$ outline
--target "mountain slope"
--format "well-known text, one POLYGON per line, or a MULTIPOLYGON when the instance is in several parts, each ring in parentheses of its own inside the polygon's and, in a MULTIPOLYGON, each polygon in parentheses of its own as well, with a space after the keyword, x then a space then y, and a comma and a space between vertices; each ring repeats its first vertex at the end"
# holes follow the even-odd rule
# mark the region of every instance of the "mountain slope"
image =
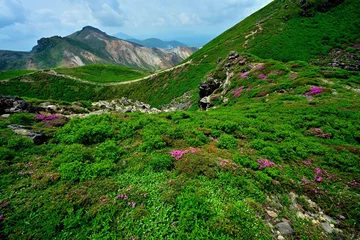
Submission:
POLYGON ((154 38, 149 38, 144 40, 132 39, 127 39, 127 41, 131 42, 136 43, 143 46, 153 48, 162 48, 166 49, 168 48, 170 49, 178 47, 186 47, 187 45, 178 41, 164 41, 160 39, 154 38))
MULTIPOLYGON (((289 1, 281 0, 276 0, 252 15, 214 39, 190 58, 200 61, 204 55, 208 55, 207 62, 211 61, 214 62, 220 56, 224 57, 231 51, 248 52, 263 58, 270 58, 283 61, 300 60, 306 61, 313 60, 320 58, 328 58, 330 53, 334 50, 339 51, 340 49, 355 48, 360 41, 359 27, 360 29, 360 2, 356 0, 314 0, 316 1, 304 0, 289 1), (329 7, 324 9, 318 6, 327 5, 329 7)), ((357 48, 357 57, 359 57, 359 49, 357 48)), ((346 54, 345 50, 342 54, 346 54)), ((328 63, 333 59, 331 58, 328 63)))
POLYGON ((43 38, 38 41, 38 45, 29 53, 2 51, 0 54, 2 57, 0 61, 0 69, 40 69, 58 67, 73 67, 96 63, 121 65, 131 67, 149 69, 162 69, 171 67, 179 63, 185 58, 191 55, 195 49, 190 48, 186 48, 162 51, 145 47, 110 36, 98 29, 89 26, 82 29, 82 30, 63 38, 57 36, 49 38, 43 38), (177 55, 178 51, 185 54, 177 55))

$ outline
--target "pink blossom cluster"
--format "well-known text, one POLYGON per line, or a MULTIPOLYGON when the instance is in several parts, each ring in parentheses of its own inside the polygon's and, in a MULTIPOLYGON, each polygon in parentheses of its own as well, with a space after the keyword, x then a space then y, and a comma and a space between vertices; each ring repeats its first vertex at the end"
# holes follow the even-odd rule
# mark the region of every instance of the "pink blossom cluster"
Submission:
POLYGON ((54 115, 49 116, 39 115, 34 118, 37 120, 48 121, 53 120, 58 118, 58 116, 54 115))
POLYGON ((255 68, 258 70, 260 70, 264 68, 264 65, 257 65, 255 68))
POLYGON ((320 182, 319 183, 323 181, 323 177, 321 177, 327 175, 327 171, 325 170, 319 169, 321 168, 316 167, 315 169, 315 173, 314 180, 315 178, 316 182, 320 182))
POLYGON ((357 186, 360 184, 354 180, 352 181, 347 182, 348 185, 353 186, 357 186))
POLYGON ((331 134, 328 134, 324 133, 324 131, 320 128, 315 128, 313 133, 315 137, 322 138, 327 138, 331 137, 331 134))
POLYGON ((319 87, 312 87, 314 88, 310 88, 310 92, 305 93, 306 96, 313 95, 317 95, 322 93, 323 91, 323 89, 319 87))
POLYGON ((312 164, 310 160, 307 160, 305 163, 305 165, 311 165, 312 164))
POLYGON ((226 159, 219 158, 220 163, 219 163, 222 168, 229 167, 230 167, 234 170, 238 169, 237 168, 235 164, 226 159))
POLYGON ((240 75, 242 76, 239 76, 243 79, 248 79, 249 78, 248 75, 250 72, 246 72, 240 75))
POLYGON ((232 91, 233 95, 233 98, 236 98, 240 96, 244 88, 244 86, 242 86, 237 89, 232 91))
POLYGON ((172 150, 174 151, 170 152, 171 156, 175 158, 175 160, 180 160, 183 156, 185 154, 190 152, 193 153, 197 152, 194 150, 196 149, 191 149, 189 150, 172 150))
POLYGON ((128 196, 125 194, 120 194, 116 196, 115 199, 118 200, 120 198, 124 200, 128 200, 128 196))
POLYGON ((297 75, 293 74, 292 74, 288 77, 291 79, 293 79, 297 77, 297 75))
POLYGON ((136 207, 136 203, 134 202, 128 202, 128 206, 132 206, 130 207, 135 208, 136 207))
POLYGON ((263 74, 260 74, 259 77, 261 80, 266 80, 267 78, 267 76, 263 74))
POLYGON ((259 169, 262 169, 267 167, 271 167, 277 164, 274 164, 276 163, 270 161, 267 159, 261 160, 263 159, 260 159, 257 161, 260 166, 259 165, 259 169))

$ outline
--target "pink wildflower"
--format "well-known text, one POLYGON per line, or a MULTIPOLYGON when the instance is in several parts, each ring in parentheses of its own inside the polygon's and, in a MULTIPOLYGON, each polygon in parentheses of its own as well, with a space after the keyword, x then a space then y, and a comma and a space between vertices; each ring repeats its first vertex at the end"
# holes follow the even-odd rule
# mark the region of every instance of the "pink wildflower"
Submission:
POLYGON ((248 79, 248 76, 246 76, 250 73, 248 72, 244 72, 246 73, 241 74, 241 78, 244 79, 248 79))
POLYGON ((267 78, 267 76, 263 74, 260 74, 259 77, 261 80, 266 80, 267 78))
POLYGON ((275 165, 275 163, 268 160, 269 159, 265 159, 263 160, 262 159, 258 160, 258 162, 259 166, 260 164, 259 169, 260 169, 268 167, 271 167, 275 165))
POLYGON ((305 163, 305 165, 311 165, 312 164, 310 160, 307 160, 305 163))
POLYGON ((323 89, 319 87, 312 87, 314 88, 310 88, 310 92, 306 92, 305 94, 306 96, 313 95, 317 95, 322 93, 323 91, 323 89))

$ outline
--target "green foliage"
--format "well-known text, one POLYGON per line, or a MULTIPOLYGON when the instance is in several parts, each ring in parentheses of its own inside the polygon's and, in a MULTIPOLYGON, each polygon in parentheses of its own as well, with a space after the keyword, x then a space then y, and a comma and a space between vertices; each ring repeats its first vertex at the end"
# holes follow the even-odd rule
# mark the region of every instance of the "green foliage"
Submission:
POLYGON ((17 77, 22 76, 26 74, 29 74, 35 72, 34 70, 9 70, 5 71, 0 71, 0 80, 12 79, 17 77))
POLYGON ((33 114, 25 113, 16 113, 18 114, 13 114, 10 116, 10 120, 11 124, 15 124, 29 126, 33 125, 34 121, 35 122, 33 114))
POLYGON ((171 166, 172 168, 173 163, 171 158, 170 155, 157 155, 152 158, 152 159, 149 163, 151 167, 152 167, 154 171, 157 171, 170 170, 171 166))
POLYGON ((222 134, 219 138, 219 142, 217 142, 216 146, 223 149, 233 149, 237 147, 237 140, 231 135, 226 134, 222 134))
POLYGON ((32 147, 34 145, 33 141, 27 138, 20 136, 13 136, 8 140, 7 147, 13 150, 20 150, 32 147))
POLYGON ((102 83, 115 82, 120 82, 132 80, 141 78, 146 76, 150 74, 142 70, 127 68, 129 67, 110 65, 103 65, 98 64, 94 65, 88 65, 76 68, 62 68, 56 69, 56 72, 85 80, 92 82, 102 83))

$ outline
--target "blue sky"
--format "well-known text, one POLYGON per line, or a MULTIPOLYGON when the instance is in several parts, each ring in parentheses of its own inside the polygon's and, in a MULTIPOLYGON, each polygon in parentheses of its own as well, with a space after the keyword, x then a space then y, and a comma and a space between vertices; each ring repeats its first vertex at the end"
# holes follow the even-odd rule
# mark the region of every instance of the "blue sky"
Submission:
POLYGON ((267 4, 273 0, 0 0, 0 50, 9 50, 29 51, 41 37, 48 37, 56 35, 66 36, 88 25, 96 27, 112 35, 121 32, 140 39, 151 37, 156 37, 166 40, 179 40, 190 45, 200 45, 212 39, 243 19, 267 4))

